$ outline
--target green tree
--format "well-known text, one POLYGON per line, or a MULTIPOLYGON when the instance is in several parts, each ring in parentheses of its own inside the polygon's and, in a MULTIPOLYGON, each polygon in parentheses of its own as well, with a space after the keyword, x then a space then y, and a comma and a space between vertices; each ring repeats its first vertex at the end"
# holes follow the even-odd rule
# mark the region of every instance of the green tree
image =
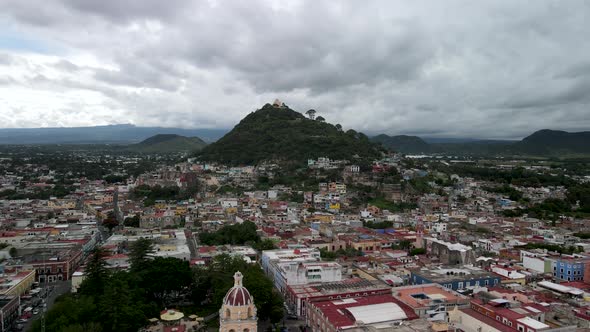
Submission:
POLYGON ((260 320, 269 320, 274 323, 279 322, 283 315, 283 300, 279 293, 274 289, 272 282, 256 264, 249 264, 239 257, 234 257, 224 254, 215 257, 209 266, 203 267, 196 267, 193 274, 194 286, 194 299, 202 302, 205 298, 214 307, 220 307, 223 298, 227 292, 233 285, 233 274, 237 271, 241 271, 244 276, 244 285, 249 291, 254 298, 254 301, 258 311, 258 316, 260 320))
POLYGON ((124 226, 127 227, 139 227, 140 223, 140 218, 139 214, 137 214, 132 217, 129 217, 125 218, 124 222, 124 226))
POLYGON ((148 256, 154 252, 153 244, 152 240, 141 237, 131 244, 130 248, 129 257, 129 261, 131 264, 131 269, 134 271, 139 271, 145 268, 149 260, 148 256))
POLYGON ((257 226, 252 222, 246 221, 240 224, 226 225, 217 231, 212 233, 204 232, 199 234, 199 239, 201 243, 209 245, 217 245, 230 244, 234 245, 253 244, 261 240, 257 232, 257 226))
POLYGON ((426 249, 424 248, 413 248, 415 249, 411 249, 409 253, 410 256, 421 255, 425 254, 426 253, 426 249))
MULTIPOLYGON (((103 331, 100 323, 96 322, 96 317, 97 307, 94 301, 93 297, 83 295, 78 297, 71 295, 66 295, 57 299, 54 304, 48 312, 46 318, 46 332, 74 331, 95 332, 99 332, 103 331)), ((41 320, 36 320, 33 324, 31 330, 33 332, 41 332, 41 320)))
POLYGON ((274 242, 270 239, 264 239, 257 243, 253 246, 254 248, 255 249, 259 251, 276 249, 276 246, 274 242))
POLYGON ((142 310, 142 302, 140 298, 134 295, 132 290, 122 277, 116 276, 112 280, 101 297, 98 306, 100 310, 97 312, 105 331, 136 331, 147 323, 147 318, 142 310))
POLYGON ((109 272, 105 258, 107 256, 107 252, 102 247, 97 247, 92 252, 86 265, 85 272, 86 277, 80 286, 79 293, 88 296, 96 296, 103 293, 109 276, 109 272))
POLYGON ((165 305, 172 300, 190 292, 190 288, 192 281, 192 272, 189 265, 189 262, 170 257, 157 257, 145 265, 140 274, 140 287, 146 292, 148 297, 161 305, 165 305))
POLYGON ((400 248, 404 250, 410 249, 412 245, 412 242, 408 240, 401 240, 399 243, 400 248))
POLYGON ((116 227, 120 224, 119 223, 114 212, 113 211, 109 211, 106 218, 102 221, 102 225, 105 227, 106 227, 111 231, 116 227))

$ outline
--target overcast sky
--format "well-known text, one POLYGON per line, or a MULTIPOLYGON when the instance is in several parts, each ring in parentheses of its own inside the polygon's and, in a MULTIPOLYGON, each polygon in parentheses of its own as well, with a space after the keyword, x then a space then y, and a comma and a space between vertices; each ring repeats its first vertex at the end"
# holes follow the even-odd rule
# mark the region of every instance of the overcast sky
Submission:
POLYGON ((498 0, 432 1, 296 1, 80 0, 1 0, 0 5, 0 127, 78 126, 129 123, 144 126, 230 128, 248 113, 277 98, 301 113, 312 107, 329 122, 369 133, 410 134, 429 136, 497 138, 519 138, 539 129, 590 130, 590 1, 498 0))

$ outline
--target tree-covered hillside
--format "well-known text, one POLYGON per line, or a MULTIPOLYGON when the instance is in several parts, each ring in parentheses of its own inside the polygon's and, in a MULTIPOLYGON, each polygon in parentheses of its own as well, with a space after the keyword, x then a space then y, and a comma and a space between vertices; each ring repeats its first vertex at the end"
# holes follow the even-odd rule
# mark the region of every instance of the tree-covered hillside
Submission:
POLYGON ((544 129, 545 130, 540 130, 526 137, 515 145, 515 150, 530 154, 547 155, 572 154, 586 154, 590 153, 590 131, 580 132, 569 132, 544 129))
POLYGON ((184 152, 182 151, 192 152, 201 150, 206 144, 204 141, 197 137, 188 137, 172 134, 158 134, 147 139, 137 144, 129 146, 131 149, 139 152, 150 153, 184 152))
POLYGON ((229 164, 254 164, 266 160, 274 160, 280 162, 302 162, 310 158, 327 157, 334 159, 343 159, 352 160, 356 158, 369 159, 380 156, 380 148, 368 140, 367 136, 354 130, 342 131, 340 126, 327 123, 319 117, 315 120, 310 119, 299 113, 286 107, 275 107, 267 103, 262 109, 255 111, 247 116, 227 134, 216 142, 204 148, 199 155, 201 160, 210 161, 216 161, 229 164))
POLYGON ((394 136, 390 136, 383 134, 370 138, 372 142, 381 143, 385 147, 393 151, 404 153, 413 153, 420 152, 424 153, 433 151, 432 147, 421 138, 416 136, 400 135, 394 136))

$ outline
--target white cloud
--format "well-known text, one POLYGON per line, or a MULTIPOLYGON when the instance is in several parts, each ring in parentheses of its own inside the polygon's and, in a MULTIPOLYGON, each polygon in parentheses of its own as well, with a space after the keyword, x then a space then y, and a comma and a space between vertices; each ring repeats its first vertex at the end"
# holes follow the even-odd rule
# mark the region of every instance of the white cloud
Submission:
POLYGON ((34 0, 7 0, 0 3, 0 23, 11 36, 0 34, 0 102, 2 127, 69 126, 115 123, 133 123, 139 125, 230 128, 248 113, 277 97, 301 112, 313 107, 331 122, 373 133, 379 132, 500 138, 522 136, 541 128, 580 130, 590 126, 588 89, 590 85, 590 45, 586 43, 590 5, 583 1, 558 2, 548 1, 529 3, 509 1, 379 1, 367 3, 323 1, 167 1, 151 0, 118 1, 62 0, 41 8, 34 0))

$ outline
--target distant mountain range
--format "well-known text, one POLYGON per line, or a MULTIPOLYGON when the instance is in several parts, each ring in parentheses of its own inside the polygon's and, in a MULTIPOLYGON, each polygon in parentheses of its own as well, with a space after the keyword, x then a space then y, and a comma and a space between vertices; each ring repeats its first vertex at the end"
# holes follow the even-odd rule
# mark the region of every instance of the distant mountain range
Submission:
POLYGON ((198 156, 201 160, 216 161, 231 164, 254 164, 266 160, 300 163, 310 158, 327 157, 333 159, 371 159, 381 156, 378 145, 371 143, 366 135, 353 130, 343 131, 341 127, 326 123, 321 116, 313 120, 281 104, 275 105, 266 104, 260 109, 251 113, 243 119, 228 133, 220 139, 204 148, 198 156))
POLYGON ((225 162, 250 163, 266 159, 295 159, 316 158, 322 156, 345 159, 355 154, 361 157, 376 156, 374 143, 391 150, 409 154, 424 153, 441 153, 485 155, 577 156, 582 155, 590 155, 590 131, 580 132, 569 132, 546 129, 538 131, 519 141, 435 138, 404 135, 390 136, 383 134, 375 136, 365 142, 366 136, 353 130, 343 131, 335 126, 325 122, 312 120, 287 107, 277 108, 269 104, 247 116, 229 132, 225 129, 191 129, 156 127, 139 127, 128 124, 91 127, 0 129, 0 144, 113 144, 124 145, 123 149, 130 149, 142 152, 161 152, 196 151, 202 149, 207 142, 219 141, 202 150, 202 158, 212 160, 218 159, 225 162))
POLYGON ((429 143, 420 137, 403 135, 391 136, 382 134, 371 138, 373 142, 382 144, 385 148, 402 153, 448 153, 482 155, 494 154, 499 155, 520 155, 543 156, 556 156, 585 155, 590 154, 590 131, 570 133, 569 132, 544 129, 532 134, 519 141, 478 140, 458 142, 440 143, 429 143))
POLYGON ((210 142, 217 140, 225 134, 229 130, 221 129, 189 129, 157 127, 139 127, 128 124, 116 125, 85 127, 55 128, 13 128, 0 129, 0 144, 125 144, 136 143, 158 134, 170 134, 188 137, 199 137, 205 141, 210 142))
POLYGON ((188 152, 195 152, 200 150, 208 144, 197 137, 188 137, 172 134, 158 134, 147 139, 137 144, 129 145, 129 149, 139 152, 150 153, 188 152))

